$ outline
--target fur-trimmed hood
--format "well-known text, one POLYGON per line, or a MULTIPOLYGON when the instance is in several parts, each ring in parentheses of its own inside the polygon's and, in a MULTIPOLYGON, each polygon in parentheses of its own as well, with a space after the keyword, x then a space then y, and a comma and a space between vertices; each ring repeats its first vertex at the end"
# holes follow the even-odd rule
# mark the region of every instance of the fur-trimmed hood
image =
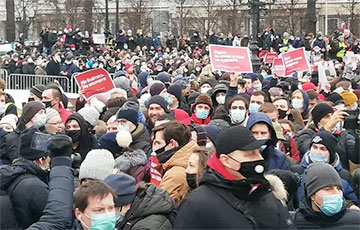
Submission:
POLYGON ((284 184, 280 178, 275 175, 271 174, 266 174, 265 177, 268 181, 273 189, 273 191, 272 191, 276 199, 277 198, 282 204, 282 205, 286 207, 287 205, 288 197, 288 193, 285 188, 284 184))
POLYGON ((141 165, 145 165, 147 160, 147 156, 144 151, 140 149, 136 149, 135 151, 131 152, 126 152, 117 158, 115 160, 115 167, 124 172, 128 171, 131 168, 141 165))

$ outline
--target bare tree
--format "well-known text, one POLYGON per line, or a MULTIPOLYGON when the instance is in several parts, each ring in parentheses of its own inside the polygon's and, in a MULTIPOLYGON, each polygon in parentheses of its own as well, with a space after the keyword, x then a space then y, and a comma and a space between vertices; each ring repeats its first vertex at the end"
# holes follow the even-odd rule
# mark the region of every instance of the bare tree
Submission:
POLYGON ((220 21, 221 12, 224 8, 220 5, 215 4, 219 1, 213 0, 197 0, 198 4, 203 8, 205 13, 205 17, 196 17, 197 21, 197 30, 202 33, 205 34, 209 35, 211 30, 212 32, 216 27, 217 26, 219 21, 220 21))
POLYGON ((190 7, 187 6, 187 0, 168 0, 169 2, 174 3, 175 3, 176 7, 176 11, 178 22, 177 26, 177 30, 180 34, 181 35, 188 31, 189 24, 188 26, 188 24, 191 13, 190 7))
POLYGON ((148 2, 148 0, 135 0, 133 1, 132 1, 130 6, 126 8, 124 12, 122 13, 124 21, 124 27, 130 29, 134 32, 138 29, 142 29, 144 33, 150 32, 149 31, 149 20, 151 11, 148 2))
POLYGON ((230 23, 230 30, 233 34, 239 31, 239 26, 238 22, 243 20, 243 17, 241 17, 241 13, 239 16, 239 11, 242 4, 242 0, 226 0, 227 4, 230 10, 230 14, 231 16, 229 21, 230 23))
POLYGON ((359 35, 360 30, 359 26, 360 20, 360 2, 357 0, 348 0, 348 3, 346 3, 342 4, 342 8, 345 9, 346 13, 348 13, 350 16, 350 27, 349 27, 352 33, 359 35))
POLYGON ((37 14, 37 12, 40 6, 41 5, 39 0, 17 0, 17 1, 15 5, 15 16, 19 24, 18 31, 18 32, 23 33, 25 38, 29 37, 28 36, 28 31, 30 26, 32 25, 37 14))
POLYGON ((278 25, 275 27, 280 27, 287 28, 286 31, 294 35, 301 32, 301 26, 302 28, 301 22, 302 24, 301 19, 305 17, 306 13, 302 7, 300 6, 301 2, 301 0, 278 0, 279 5, 278 6, 278 10, 283 13, 282 14, 281 20, 282 22, 280 26, 278 25))

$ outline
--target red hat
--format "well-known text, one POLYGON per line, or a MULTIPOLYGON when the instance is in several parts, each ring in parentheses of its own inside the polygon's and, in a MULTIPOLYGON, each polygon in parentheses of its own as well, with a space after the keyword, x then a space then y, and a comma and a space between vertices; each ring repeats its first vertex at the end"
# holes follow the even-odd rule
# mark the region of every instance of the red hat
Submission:
POLYGON ((70 47, 70 49, 75 49, 75 44, 71 44, 70 47))
POLYGON ((66 30, 68 30, 72 29, 72 26, 71 25, 67 25, 66 28, 66 30))
POLYGON ((309 82, 302 84, 302 89, 306 92, 310 90, 315 90, 316 92, 317 88, 313 83, 309 82))

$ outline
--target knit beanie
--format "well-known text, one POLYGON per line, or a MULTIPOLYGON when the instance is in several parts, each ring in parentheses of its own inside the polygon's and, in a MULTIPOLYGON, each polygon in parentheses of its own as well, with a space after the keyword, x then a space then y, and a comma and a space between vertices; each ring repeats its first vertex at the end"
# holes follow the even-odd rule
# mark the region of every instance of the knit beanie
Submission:
POLYGON ((50 108, 46 108, 45 111, 46 109, 46 123, 48 123, 53 117, 60 116, 58 112, 54 109, 50 108))
POLYGON ((166 88, 164 84, 165 83, 160 82, 156 82, 152 84, 149 90, 149 92, 151 95, 152 96, 158 95, 166 88))
POLYGON ((30 93, 33 93, 36 97, 41 98, 42 98, 42 94, 43 92, 46 88, 46 86, 41 84, 39 84, 34 86, 30 89, 30 93))
POLYGON ((79 174, 79 178, 80 182, 83 179, 88 178, 92 179, 103 180, 108 176, 112 174, 115 162, 114 158, 111 152, 107 150, 103 149, 96 149, 89 151, 85 158, 80 167, 79 174))
POLYGON ((210 106, 210 114, 212 114, 213 106, 211 98, 206 94, 201 94, 196 98, 195 102, 192 107, 192 113, 194 113, 195 107, 199 104, 205 104, 210 106))
POLYGON ((100 148, 102 148, 108 150, 114 155, 121 152, 122 150, 122 149, 117 143, 116 138, 117 132, 110 132, 112 133, 107 133, 101 136, 101 137, 99 140, 99 144, 100 148))
POLYGON ((346 106, 349 106, 358 101, 358 99, 356 95, 352 92, 348 91, 344 91, 340 93, 340 95, 344 100, 346 106))
POLYGON ((115 200, 115 207, 121 207, 128 204, 132 203, 134 201, 136 194, 136 185, 135 187, 136 182, 134 178, 124 173, 119 173, 121 174, 112 174, 105 178, 104 182, 115 190, 117 198, 115 200))
POLYGON ((334 167, 329 164, 320 162, 316 162, 309 165, 305 171, 305 186, 307 194, 307 197, 309 197, 316 193, 318 190, 331 186, 337 186, 342 187, 342 185, 340 177, 338 173, 334 168, 334 167))
POLYGON ((19 153, 20 157, 21 157, 28 160, 35 160, 47 155, 46 152, 41 151, 33 149, 31 149, 31 145, 33 140, 33 138, 36 132, 40 132, 40 130, 35 127, 31 127, 31 128, 26 129, 20 133, 20 151, 19 153))
POLYGON ((121 76, 122 77, 118 77, 113 80, 114 83, 116 88, 120 88, 126 90, 130 90, 131 88, 130 84, 130 80, 128 78, 121 76))
MULTIPOLYGON (((323 144, 328 150, 330 154, 330 158, 330 162, 332 162, 331 160, 334 159, 335 152, 336 152, 335 148, 337 145, 338 141, 336 137, 331 133, 327 131, 320 131, 313 136, 311 143, 311 145, 314 143, 319 144, 323 144)), ((311 149, 311 146, 310 147, 311 149)))
POLYGON ((201 94, 197 92, 193 92, 191 93, 190 94, 187 99, 188 100, 188 104, 190 105, 194 103, 195 103, 196 98, 201 94))
POLYGON ((336 92, 332 92, 327 98, 327 100, 333 102, 335 104, 340 101, 344 101, 342 97, 337 93, 336 92))
POLYGON ((125 119, 129 121, 135 125, 136 127, 138 124, 138 112, 134 110, 130 109, 126 110, 119 110, 116 116, 117 119, 125 119))
POLYGON ((26 124, 42 109, 45 109, 45 105, 42 102, 38 101, 31 101, 27 103, 26 103, 24 107, 23 108, 22 114, 19 119, 19 121, 23 121, 25 125, 26 124))
POLYGON ((98 111, 93 107, 88 106, 90 107, 85 107, 79 110, 78 112, 84 119, 86 121, 92 126, 95 127, 97 125, 97 121, 99 120, 100 115, 98 111))
POLYGON ((156 78, 158 80, 164 83, 165 85, 165 83, 169 83, 170 82, 170 78, 169 74, 165 72, 162 72, 158 74, 156 78))
POLYGON ((205 147, 207 142, 207 133, 204 127, 203 127, 199 125, 193 125, 194 130, 195 129, 197 136, 197 143, 200 147, 201 146, 205 147))
POLYGON ((320 120, 328 114, 331 113, 332 115, 333 111, 333 108, 329 105, 326 103, 321 103, 317 105, 316 105, 311 112, 312 117, 315 125, 317 126, 320 120))
POLYGON ((181 100, 182 94, 182 89, 180 85, 176 84, 172 85, 170 85, 167 90, 168 93, 174 95, 177 99, 180 104, 181 100))
POLYGON ((161 106, 167 114, 168 110, 169 112, 168 107, 168 105, 164 98, 158 95, 151 97, 148 101, 147 106, 146 104, 147 110, 151 104, 157 104, 161 106))
POLYGON ((207 133, 207 136, 211 141, 214 145, 215 147, 217 138, 218 137, 221 131, 221 128, 215 125, 208 125, 203 127, 205 128, 205 129, 207 133))
POLYGON ((11 126, 13 129, 14 131, 16 128, 16 124, 18 120, 18 117, 16 115, 12 114, 9 114, 5 116, 0 120, 0 125, 2 124, 6 124, 11 126))
POLYGON ((126 102, 121 106, 120 110, 131 110, 138 111, 140 107, 139 106, 138 102, 136 101, 130 101, 130 100, 126 102))

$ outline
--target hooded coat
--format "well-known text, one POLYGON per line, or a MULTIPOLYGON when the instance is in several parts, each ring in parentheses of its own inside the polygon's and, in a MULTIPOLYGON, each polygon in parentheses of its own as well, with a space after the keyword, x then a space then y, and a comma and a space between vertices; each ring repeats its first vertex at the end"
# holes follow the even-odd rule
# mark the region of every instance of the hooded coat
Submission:
POLYGON ((139 123, 136 129, 131 133, 133 141, 129 147, 134 150, 135 150, 139 149, 144 151, 147 155, 149 157, 152 151, 152 146, 149 134, 147 130, 143 124, 139 123))
POLYGON ((19 134, 15 132, 7 132, 2 129, 0 129, 0 165, 7 164, 11 164, 13 160, 19 157, 19 151, 20 141, 19 134))
POLYGON ((169 197, 168 193, 164 190, 156 187, 156 186, 151 184, 147 184, 145 188, 137 194, 134 201, 132 202, 130 210, 126 213, 125 220, 122 222, 122 226, 116 226, 120 229, 172 229, 172 225, 169 219, 171 214, 175 208, 175 203, 173 199, 169 197))
POLYGON ((120 156, 115 159, 115 168, 117 168, 123 172, 125 172, 136 179, 136 183, 137 182, 143 181, 144 175, 145 173, 144 168, 146 164, 147 160, 147 156, 143 150, 139 149, 136 150, 132 152, 126 152, 120 156))
POLYGON ((271 135, 271 140, 267 141, 267 146, 261 153, 263 157, 267 164, 266 165, 266 171, 273 169, 281 169, 288 170, 289 168, 286 159, 286 155, 282 152, 279 150, 275 149, 275 145, 277 141, 276 138, 276 134, 273 126, 271 121, 267 115, 263 113, 256 113, 249 117, 249 118, 247 122, 247 126, 246 127, 251 130, 251 129, 255 124, 259 123, 263 123, 267 125, 270 131, 271 135))
POLYGON ((14 180, 20 176, 26 174, 31 174, 32 176, 22 180, 18 183, 10 197, 12 202, 15 216, 17 221, 21 228, 28 228, 32 224, 38 221, 42 214, 48 199, 48 173, 31 161, 22 159, 23 160, 18 161, 11 165, 3 166, 0 171, 0 186, 1 190, 7 190, 14 180))
POLYGON ((217 158, 215 154, 208 162, 208 168, 205 170, 198 187, 189 194, 181 204, 173 229, 289 229, 294 227, 288 211, 274 195, 271 190, 269 183, 265 179, 261 184, 253 185, 244 180, 240 181, 235 180, 217 158))

